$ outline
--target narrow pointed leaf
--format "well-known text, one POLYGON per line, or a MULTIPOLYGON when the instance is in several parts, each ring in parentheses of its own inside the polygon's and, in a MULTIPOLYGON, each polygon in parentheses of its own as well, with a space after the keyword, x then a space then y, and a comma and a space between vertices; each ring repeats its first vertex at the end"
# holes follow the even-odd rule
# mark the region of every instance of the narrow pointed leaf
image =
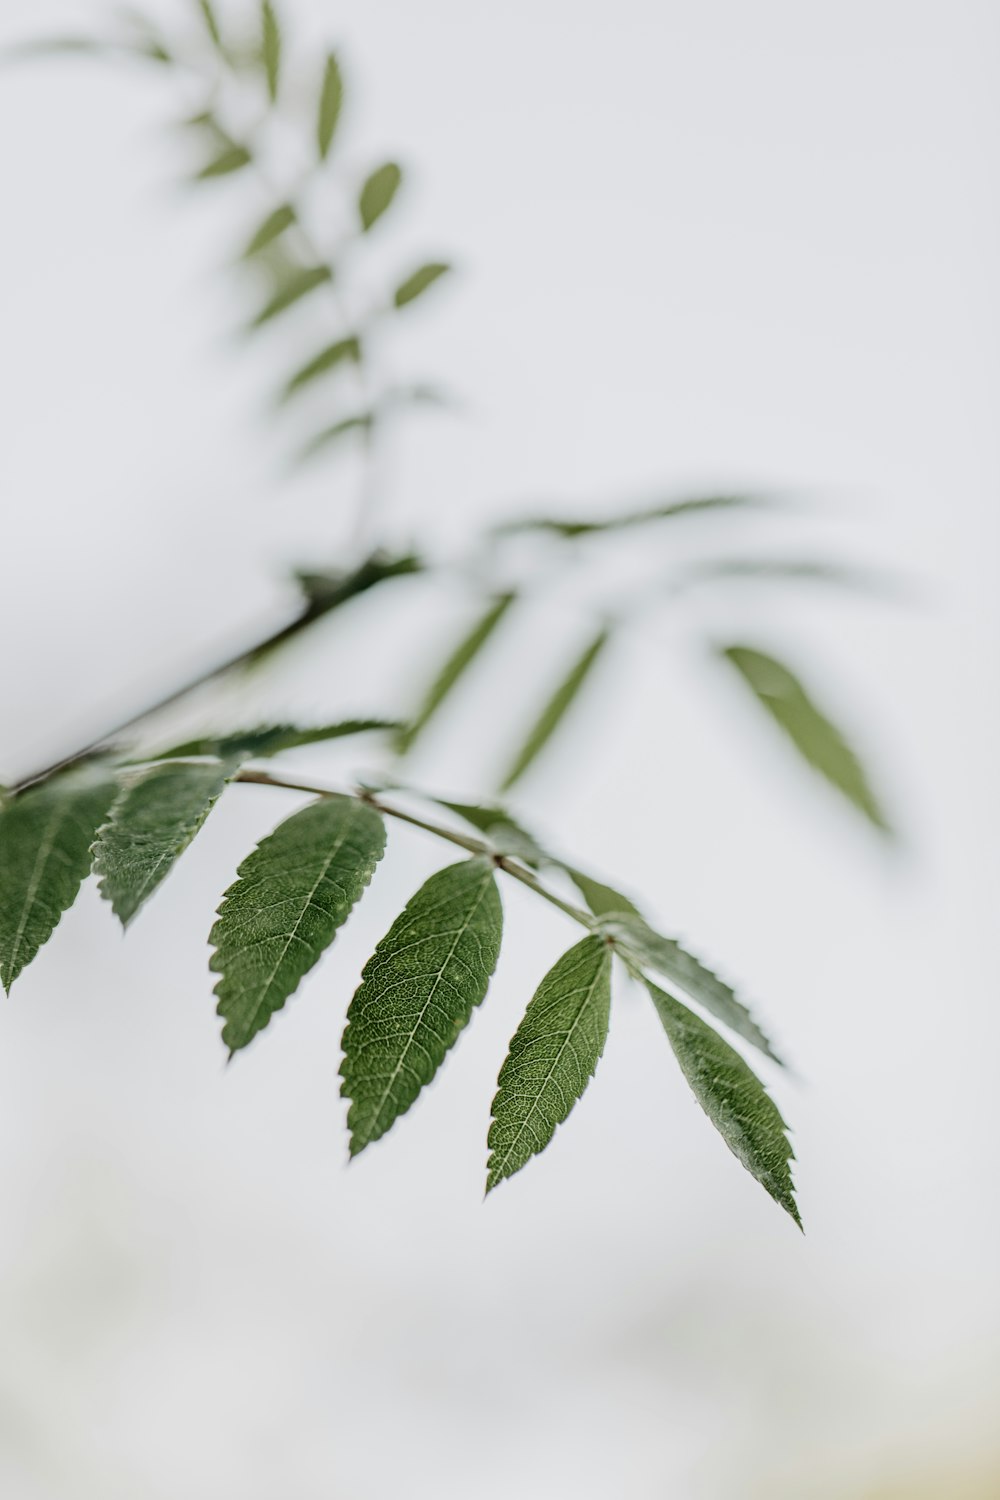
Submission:
POLYGON ((205 29, 210 39, 217 50, 222 53, 223 45, 221 30, 212 0, 197 0, 198 6, 205 29))
POLYGON ((339 340, 324 349, 291 377, 287 383, 283 393, 282 399, 286 400, 317 379, 344 363, 358 363, 361 358, 361 344, 357 336, 351 336, 339 340))
POLYGON ((299 747, 369 732, 390 731, 397 729, 399 722, 379 719, 357 719, 310 727, 283 725, 266 725, 221 736, 204 736, 190 740, 144 758, 152 761, 203 756, 211 756, 226 760, 233 758, 256 759, 265 758, 299 747))
POLYGON ((343 1041, 342 1094, 351 1100, 348 1119, 351 1156, 384 1134, 429 1083, 486 993, 499 956, 502 930, 502 908, 491 861, 473 858, 432 875, 398 917, 363 970, 361 985, 352 1000, 343 1041))
POLYGON ((600 937, 590 936, 568 951, 544 978, 529 1005, 500 1072, 488 1138, 489 1149, 487 1192, 516 1172, 549 1143, 558 1124, 564 1121, 588 1084, 604 1048, 609 1020, 611 963, 609 949, 600 937))
POLYGON ((647 986, 679 1065, 696 1099, 736 1157, 801 1228, 801 1220, 795 1200, 790 1164, 794 1157, 781 1114, 748 1064, 723 1038, 695 1014, 652 983, 647 986))
POLYGON ((589 910, 597 917, 603 917, 615 914, 625 914, 640 917, 639 911, 631 900, 620 892, 574 867, 563 866, 583 897, 589 910))
POLYGON ((446 263, 428 263, 411 274, 397 289, 394 295, 394 305, 400 309, 420 296, 452 268, 446 263))
POLYGON ((501 784, 501 791, 507 791, 521 778, 541 753, 576 700, 595 666, 609 639, 608 631, 601 631, 588 646, 545 706, 531 730, 501 784))
POLYGON ((108 822, 100 828, 94 848, 94 871, 100 878, 99 889, 125 927, 169 873, 177 859, 195 837, 237 766, 233 764, 186 764, 178 762, 154 767, 127 783, 112 806, 108 822))
POLYGON ((846 798, 882 833, 891 833, 891 828, 858 758, 841 733, 812 700, 802 683, 788 668, 771 656, 747 646, 733 645, 722 649, 721 654, 736 670, 764 709, 790 740, 804 760, 846 798))
POLYGON ((749 1010, 737 997, 732 989, 696 957, 674 940, 657 933, 639 914, 621 913, 599 917, 601 931, 614 939, 617 950, 637 967, 652 970, 675 984, 689 997, 774 1061, 781 1064, 768 1039, 749 1010))
POLYGON ((28 791, 0 808, 0 977, 6 992, 53 932, 64 912, 71 907, 91 866, 91 845, 117 791, 117 784, 108 778, 58 776, 28 791))
POLYGON ((367 232, 391 205, 401 183, 402 175, 400 167, 394 163, 386 163, 371 174, 363 185, 359 198, 359 215, 363 231, 367 232))
POLYGON ((343 101, 343 80, 338 60, 335 54, 331 53, 327 57, 321 89, 317 127, 317 142, 320 159, 325 160, 328 156, 339 120, 343 101))
POLYGON ((240 864, 237 881, 226 892, 209 939, 215 950, 209 967, 223 976, 215 987, 218 1014, 225 1020, 221 1038, 232 1052, 245 1046, 290 996, 330 943, 367 887, 386 846, 383 819, 371 808, 352 798, 331 796, 311 803, 283 823, 240 864))
POLYGON ((251 326, 257 328, 269 322, 276 316, 295 304, 318 287, 332 280, 332 273, 329 267, 317 266, 298 270, 288 277, 277 289, 274 294, 254 319, 251 326))
POLYGON ((244 168, 253 160, 250 151, 244 146, 234 142, 224 146, 220 152, 200 169, 196 175, 197 180, 208 180, 231 174, 244 168))
POLYGON ((261 59, 265 74, 269 98, 273 103, 277 98, 280 73, 282 44, 281 33, 274 8, 270 0, 262 0, 261 11, 261 59))
POLYGON ((242 258, 249 259, 255 256, 272 244, 296 222, 296 212, 290 204, 282 204, 271 212, 263 221, 248 242, 242 254, 242 258))
POLYGON ((405 755, 468 669, 475 661, 490 639, 513 603, 516 595, 504 594, 491 603, 489 607, 451 653, 430 685, 417 712, 399 737, 398 746, 400 753, 405 755))
POLYGON ((743 509, 772 508, 776 503, 773 497, 748 494, 698 496, 594 519, 533 517, 503 523, 496 529, 499 535, 526 532, 542 532, 564 539, 573 539, 597 533, 620 530, 678 518, 743 509))
POLYGON ((434 802, 452 812, 483 834, 497 852, 514 857, 531 867, 553 862, 540 846, 535 838, 500 805, 469 804, 433 797, 434 802))
POLYGON ((308 460, 335 443, 341 438, 355 432, 367 434, 373 430, 375 423, 375 413, 356 413, 323 429, 303 447, 299 455, 300 461, 308 460))

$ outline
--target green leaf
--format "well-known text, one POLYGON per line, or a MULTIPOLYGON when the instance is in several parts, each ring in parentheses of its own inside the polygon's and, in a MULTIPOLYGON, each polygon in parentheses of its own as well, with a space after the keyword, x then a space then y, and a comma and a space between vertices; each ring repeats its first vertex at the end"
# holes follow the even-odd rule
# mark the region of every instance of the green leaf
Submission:
POLYGON ((533 868, 551 861, 532 835, 500 805, 470 804, 438 798, 431 798, 436 804, 449 810, 482 833, 497 852, 516 858, 533 868))
POLYGON ((750 508, 770 508, 776 503, 772 497, 748 494, 744 495, 714 495, 690 498, 595 519, 570 519, 529 517, 504 523, 495 529, 498 534, 510 534, 526 532, 543 532, 565 539, 573 539, 597 533, 631 528, 656 522, 700 514, 750 508))
POLYGON ((288 725, 268 725, 220 736, 205 736, 193 739, 142 758, 149 761, 204 756, 211 756, 226 760, 233 758, 260 759, 303 746, 368 732, 394 730, 399 726, 397 721, 377 719, 357 719, 306 728, 288 725))
POLYGON ((736 996, 733 990, 696 957, 675 941, 657 932, 638 914, 624 912, 599 917, 600 929, 605 935, 614 939, 616 950, 636 967, 651 969, 682 989, 685 994, 778 1064, 782 1063, 749 1010, 736 996))
POLYGON ((8 994, 14 981, 52 934, 63 913, 71 907, 91 866, 91 845, 118 789, 114 780, 61 775, 32 788, 5 805, 0 812, 0 980, 8 994))
POLYGON ((253 160, 250 151, 244 146, 234 142, 224 146, 220 153, 213 158, 196 173, 196 180, 203 181, 231 174, 246 167, 253 160))
POLYGON ((318 287, 333 280, 331 268, 324 266, 315 266, 295 271, 278 287, 274 294, 252 322, 251 327, 257 328, 267 323, 318 287))
POLYGON ((282 400, 287 400, 301 389, 345 362, 359 363, 361 359, 361 344, 358 336, 350 336, 339 340, 324 349, 292 376, 287 383, 282 395, 282 400))
POLYGON ((396 163, 386 163, 371 174, 363 185, 359 198, 359 213, 363 231, 367 232, 386 211, 392 203, 402 180, 402 171, 396 163))
POLYGON ((295 209, 289 204, 282 204, 271 212, 263 221, 248 242, 242 254, 242 259, 248 259, 257 255, 284 234, 297 220, 295 209))
POLYGON ((722 648, 720 654, 729 661, 773 720, 789 738, 804 760, 855 806, 880 832, 890 834, 892 829, 869 783, 863 767, 839 730, 813 702, 802 683, 788 668, 771 656, 747 646, 736 645, 722 648))
POLYGON ((331 942, 368 885, 386 844, 383 819, 364 803, 348 797, 332 796, 314 801, 285 821, 240 864, 237 881, 226 892, 210 935, 214 949, 209 968, 223 976, 215 987, 218 1014, 225 1020, 221 1038, 232 1052, 245 1046, 285 1002, 331 942))
POLYGON ((100 890, 125 927, 173 868, 174 863, 195 837, 236 769, 235 765, 169 763, 142 773, 126 784, 113 805, 108 822, 100 828, 94 848, 94 871, 100 878, 100 890))
POLYGON ((451 269, 450 265, 445 263, 429 263, 422 266, 400 284, 394 295, 394 303, 397 308, 401 308, 419 297, 431 286, 451 269))
POLYGON ((508 592, 492 601, 486 611, 450 654, 427 690, 422 703, 414 717, 401 734, 398 741, 399 752, 404 755, 410 750, 422 731, 484 648, 517 596, 508 592))
POLYGON ((341 112, 343 100, 343 80, 338 60, 335 54, 331 53, 327 57, 321 89, 317 127, 317 141, 320 160, 325 160, 329 153, 341 112))
POLYGON ((584 898, 588 908, 595 916, 600 917, 616 914, 625 914, 642 918, 638 909, 630 899, 615 889, 597 880, 574 867, 562 866, 584 898))
POLYGON ((213 44, 218 51, 223 52, 223 41, 217 16, 211 0, 197 0, 198 7, 207 33, 213 44))
POLYGON ((352 1157, 385 1133, 414 1102, 422 1088, 429 1083, 485 995, 499 955, 502 931, 502 910, 491 860, 472 858, 432 875, 409 902, 362 971, 362 982, 351 1003, 343 1039, 342 1094, 351 1100, 348 1116, 352 1157))
POLYGON ((541 753, 569 710, 575 702, 609 639, 608 631, 602 630, 588 646, 542 710, 501 784, 500 791, 507 791, 520 779, 541 753))
POLYGON ((282 45, 281 34, 274 8, 270 0, 262 0, 261 9, 261 59, 265 73, 269 98, 273 104, 277 97, 279 81, 282 45))
POLYGON ((611 961, 609 949, 601 937, 589 936, 568 951, 544 978, 529 1005, 499 1075, 488 1140, 491 1153, 488 1163, 487 1192, 516 1172, 549 1143, 558 1124, 564 1121, 588 1084, 604 1048, 609 1022, 611 961))
POLYGON ((309 459, 333 444, 342 437, 354 432, 368 433, 373 429, 375 422, 374 412, 354 414, 323 429, 304 446, 299 455, 300 462, 309 459))
POLYGON ((698 1016, 653 984, 647 986, 679 1065, 697 1100, 736 1157, 802 1229, 801 1219, 795 1200, 790 1164, 794 1157, 780 1113, 755 1074, 741 1056, 698 1016))

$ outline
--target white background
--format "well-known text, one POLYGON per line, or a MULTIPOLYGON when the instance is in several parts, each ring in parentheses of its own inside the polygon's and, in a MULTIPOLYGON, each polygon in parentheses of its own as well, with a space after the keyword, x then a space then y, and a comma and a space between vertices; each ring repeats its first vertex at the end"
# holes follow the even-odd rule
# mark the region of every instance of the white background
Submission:
MULTIPOLYGON (((305 78, 327 40, 341 44, 351 89, 337 170, 349 183, 390 153, 408 168, 407 191, 368 272, 376 281, 444 252, 461 274, 413 312, 394 354, 398 373, 447 383, 463 410, 409 421, 393 452, 387 535, 456 551, 483 521, 538 506, 590 512, 732 483, 799 493, 816 519, 762 522, 766 539, 890 568, 913 581, 910 603, 735 589, 628 641, 557 754, 524 784, 522 816, 623 886, 744 984, 796 1065, 799 1081, 770 1080, 794 1127, 805 1239, 731 1159, 689 1098, 653 1016, 623 992, 598 1078, 547 1154, 483 1205, 484 1136, 496 1070, 525 1001, 570 934, 559 916, 508 890, 506 947, 493 991, 435 1085, 393 1135, 346 1171, 338 1034, 359 967, 401 903, 441 858, 430 839, 399 829, 364 910, 266 1034, 224 1074, 203 937, 238 860, 295 799, 250 788, 233 792, 125 943, 91 887, 0 1012, 0 1492, 14 1500, 381 1500, 388 1496, 547 1500, 857 1500, 997 1494, 996 928, 998 211, 1000 15, 991 3, 522 0, 506 7, 390 0, 290 4, 305 78), (852 730, 905 836, 889 854, 800 767, 704 652, 706 634, 730 630, 787 654, 852 730)), ((284 613, 286 563, 341 557, 355 477, 350 458, 288 477, 289 428, 270 420, 270 393, 310 330, 308 309, 255 346, 235 334, 249 306, 223 267, 259 207, 236 179, 202 195, 177 187, 186 157, 163 128, 182 104, 159 72, 58 61, 0 74, 2 160, 0 678, 3 773, 26 772, 284 613)), ((366 603, 256 690, 254 711, 320 717, 406 707, 469 604, 414 585, 385 630, 366 603)), ((496 652, 489 677, 426 742, 419 774, 465 793, 486 791, 551 678, 586 628, 580 597, 533 615, 496 652)), ((0 39, 88 26, 99 8, 3 0, 0 39)), ((353 758, 315 751, 298 767, 333 776, 353 758)), ((186 27, 190 12, 174 0, 160 14, 186 27)), ((750 521, 724 535, 754 545, 750 521)))

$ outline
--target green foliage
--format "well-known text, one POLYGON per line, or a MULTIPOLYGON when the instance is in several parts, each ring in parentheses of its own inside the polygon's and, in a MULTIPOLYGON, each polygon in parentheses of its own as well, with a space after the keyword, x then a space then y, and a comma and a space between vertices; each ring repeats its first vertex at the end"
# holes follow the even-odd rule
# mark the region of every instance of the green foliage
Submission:
POLYGON ((317 799, 281 824, 239 867, 237 880, 226 892, 209 939, 215 950, 209 967, 222 976, 215 988, 218 1014, 225 1020, 221 1038, 232 1052, 247 1045, 285 1002, 327 948, 368 885, 385 848, 385 829, 381 816, 363 803, 344 796, 317 799))
POLYGON ((211 41, 220 53, 223 49, 223 41, 219 22, 213 5, 210 0, 196 0, 206 30, 211 41))
POLYGON ((100 889, 125 927, 170 871, 180 854, 190 845, 236 768, 235 763, 209 764, 176 761, 148 769, 127 782, 112 807, 109 821, 100 829, 94 851, 93 869, 100 878, 100 889))
POLYGON ((402 172, 398 165, 390 162, 383 165, 374 171, 363 184, 359 198, 358 209, 362 230, 367 232, 391 205, 401 184, 402 172))
POLYGON ((500 596, 488 606, 487 610, 449 655, 426 691, 423 701, 413 718, 399 736, 397 746, 401 754, 406 754, 462 677, 473 664, 494 633, 514 601, 515 596, 509 593, 500 596))
POLYGON ((197 180, 204 181, 229 175, 249 166, 252 161, 252 156, 248 148, 235 142, 223 145, 222 149, 196 173, 197 180))
POLYGON ((600 533, 624 530, 647 525, 651 523, 716 512, 728 512, 736 509, 768 507, 774 503, 768 497, 751 495, 712 495, 701 497, 693 497, 615 514, 592 520, 531 517, 504 523, 496 529, 501 535, 523 532, 543 532, 562 539, 575 539, 600 533))
POLYGON ((604 1048, 609 1023, 611 954, 605 941, 591 935, 569 950, 546 975, 527 1008, 500 1072, 488 1137, 487 1192, 520 1169, 549 1143, 557 1126, 566 1119, 593 1075, 604 1048))
POLYGON ((163 750, 145 758, 156 760, 212 756, 222 760, 267 758, 292 749, 365 733, 396 730, 400 727, 397 721, 377 719, 356 719, 305 728, 291 725, 268 725, 218 736, 200 736, 163 750))
POLYGON ((801 1228, 801 1219, 794 1198, 794 1188, 789 1164, 794 1157, 780 1113, 745 1060, 695 1014, 652 983, 647 986, 679 1065, 696 1099, 736 1157, 801 1228))
POLYGON ((491 861, 477 857, 449 867, 432 876, 409 902, 363 969, 362 982, 350 1006, 343 1041, 342 1094, 351 1100, 348 1116, 351 1156, 384 1134, 429 1083, 485 995, 499 955, 502 929, 502 908, 491 861))
POLYGON ((90 849, 97 830, 104 819, 116 790, 114 781, 98 773, 84 772, 76 776, 57 777, 29 790, 0 809, 0 980, 8 994, 14 981, 50 937, 64 912, 72 905, 91 864, 90 849))
POLYGON ((340 420, 323 429, 310 440, 301 451, 300 458, 304 460, 312 457, 325 450, 342 438, 352 433, 370 434, 375 424, 375 415, 369 412, 355 414, 340 420))
POLYGON ((528 734, 501 783, 500 791, 507 791, 519 781, 541 753, 575 702, 608 642, 609 636, 607 630, 601 630, 589 644, 544 707, 528 734))
POLYGON ((261 327, 321 286, 331 281, 333 274, 329 266, 315 266, 294 271, 279 285, 272 296, 252 321, 252 328, 261 327))
POLYGON ((281 33, 274 8, 270 0, 262 0, 261 9, 261 60, 264 70, 269 98, 273 104, 277 100, 281 62, 282 44, 281 33))
POLYGON ((248 241, 243 253, 243 259, 249 259, 257 255, 271 245, 296 222, 297 216, 293 206, 287 203, 279 205, 268 214, 248 241))
POLYGON ((329 154, 340 116, 343 102, 343 81, 340 67, 337 57, 333 52, 327 56, 322 82, 317 123, 317 143, 320 160, 325 160, 329 154))
POLYGON ((325 374, 333 370, 338 366, 349 362, 358 363, 361 359, 361 344, 357 336, 349 336, 341 339, 328 346, 295 373, 286 384, 283 397, 287 399, 325 374))
POLYGON ((420 296, 452 268, 446 263, 427 263, 409 276, 397 289, 394 295, 395 306, 400 309, 420 296))

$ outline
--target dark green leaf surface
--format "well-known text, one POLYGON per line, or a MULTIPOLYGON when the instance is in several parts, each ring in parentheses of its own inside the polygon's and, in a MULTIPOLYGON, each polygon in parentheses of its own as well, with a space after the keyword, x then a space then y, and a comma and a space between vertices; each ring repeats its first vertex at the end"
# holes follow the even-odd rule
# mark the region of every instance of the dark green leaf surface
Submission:
POLYGON ((91 845, 118 789, 111 779, 59 776, 22 794, 0 810, 0 977, 6 992, 52 934, 63 913, 71 907, 91 866, 91 845))
POLYGON ((677 985, 689 997, 774 1061, 781 1063, 767 1038, 746 1006, 738 1000, 733 990, 698 959, 675 941, 657 932, 638 914, 623 913, 599 917, 601 930, 614 938, 617 950, 638 967, 651 969, 677 985))
POLYGON ((351 336, 338 340, 324 349, 291 377, 283 391, 283 399, 287 399, 322 376, 344 363, 358 363, 361 358, 361 344, 357 336, 351 336))
POLYGON ((193 739, 144 758, 152 761, 203 756, 211 756, 223 759, 239 758, 254 759, 266 758, 291 749, 368 732, 389 731, 398 728, 398 722, 378 719, 343 720, 333 724, 308 727, 285 725, 268 725, 220 736, 206 736, 193 739))
POLYGON ((384 1134, 429 1083, 485 995, 499 955, 502 930, 502 911, 491 861, 473 858, 434 874, 412 898, 364 967, 361 984, 352 1001, 343 1040, 342 1094, 351 1100, 348 1117, 351 1156, 384 1134))
POLYGON ((519 781, 543 750, 576 700, 608 641, 608 633, 602 630, 588 646, 545 706, 531 730, 501 784, 501 791, 506 791, 519 781))
POLYGON ((243 258, 248 259, 258 254, 274 242, 296 222, 296 212, 290 204, 283 204, 271 212, 263 221, 248 242, 243 252, 243 258))
POLYGON ((401 169, 394 163, 386 163, 371 174, 363 185, 359 198, 359 213, 362 229, 367 232, 390 206, 399 188, 402 177, 401 169))
POLYGON ((285 1002, 331 942, 368 885, 386 844, 383 819, 367 805, 349 797, 327 797, 311 803, 280 825, 240 865, 236 882, 227 890, 209 939, 215 949, 209 967, 223 976, 216 986, 218 1013, 225 1021, 221 1038, 232 1051, 245 1046, 285 1002))
POLYGON ((320 159, 325 160, 329 153, 342 109, 343 95, 343 80, 338 60, 335 54, 331 53, 327 57, 321 89, 317 125, 317 142, 320 159))
POLYGON ((274 8, 270 0, 262 0, 261 11, 261 59, 264 69, 269 97, 273 104, 277 97, 280 73, 282 44, 280 30, 274 8))
POLYGON ((249 165, 252 159, 250 151, 244 146, 234 142, 224 146, 221 151, 200 169, 196 175, 198 180, 208 180, 231 174, 249 165))
POLYGON ((397 308, 403 307, 420 296, 431 286, 451 269, 450 265, 443 263, 428 263, 417 270, 398 287, 394 295, 394 303, 397 308))
POLYGON ((480 654, 514 601, 514 594, 504 594, 495 600, 450 654, 429 687, 418 710, 399 738, 398 746, 400 753, 405 755, 464 674, 480 654))
POLYGON ((329 267, 317 266, 295 271, 281 284, 253 321, 252 327, 257 328, 269 322, 276 316, 295 304, 318 287, 332 280, 332 273, 329 267))
POLYGON ((589 936, 568 951, 544 978, 529 1005, 499 1075, 488 1140, 491 1153, 488 1164, 487 1192, 516 1172, 548 1144, 558 1124, 564 1121, 588 1084, 604 1048, 609 1022, 611 957, 607 946, 600 937, 589 936))
POLYGON ((100 890, 125 927, 168 874, 176 861, 196 835, 236 768, 236 764, 188 764, 177 762, 154 767, 128 782, 113 804, 108 822, 100 828, 94 850, 94 873, 100 877, 100 890))
POLYGON ((790 1164, 794 1157, 780 1112, 744 1059, 699 1017, 651 983, 647 986, 678 1062, 696 1098, 733 1153, 779 1205, 785 1209, 801 1229, 801 1221, 795 1199, 790 1164))
POLYGON ((772 719, 789 738, 804 760, 855 806, 880 832, 889 833, 891 828, 857 757, 839 730, 814 703, 801 682, 788 668, 771 656, 747 646, 733 645, 722 649, 721 654, 733 666, 772 719))

